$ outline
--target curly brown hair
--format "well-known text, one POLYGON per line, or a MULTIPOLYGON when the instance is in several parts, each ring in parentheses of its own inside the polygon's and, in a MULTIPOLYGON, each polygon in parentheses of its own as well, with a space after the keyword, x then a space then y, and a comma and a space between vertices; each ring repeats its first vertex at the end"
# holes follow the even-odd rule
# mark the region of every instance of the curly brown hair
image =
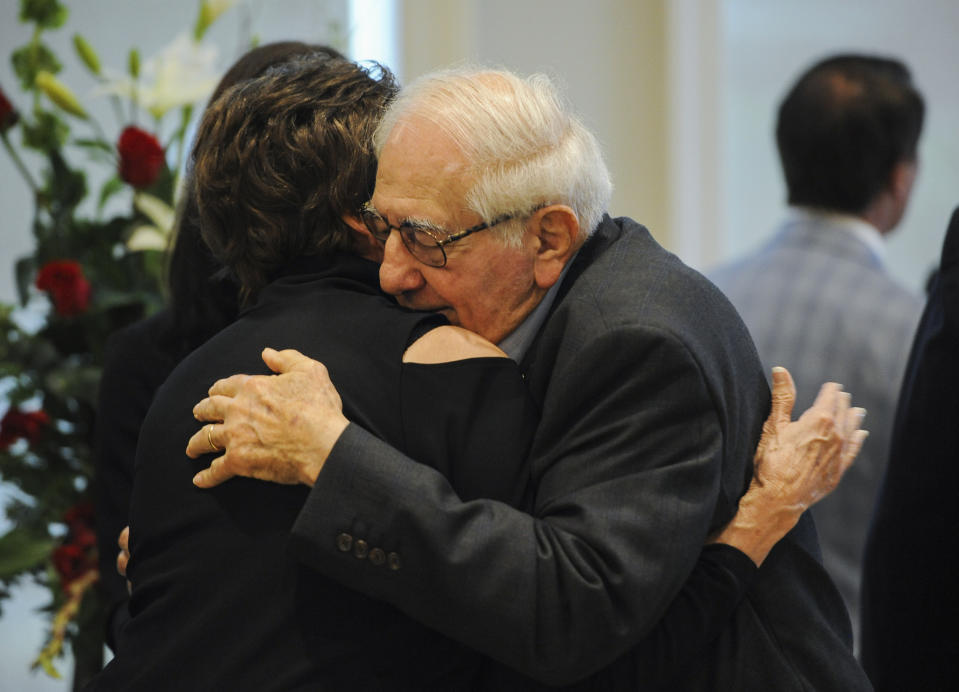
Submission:
POLYGON ((254 297, 284 265, 302 256, 318 256, 353 250, 355 234, 341 217, 357 213, 372 194, 377 167, 371 137, 384 109, 398 89, 392 74, 382 65, 362 66, 347 60, 318 54, 286 63, 260 77, 237 84, 207 109, 200 126, 193 155, 193 169, 202 235, 218 260, 236 276, 244 302, 254 297))

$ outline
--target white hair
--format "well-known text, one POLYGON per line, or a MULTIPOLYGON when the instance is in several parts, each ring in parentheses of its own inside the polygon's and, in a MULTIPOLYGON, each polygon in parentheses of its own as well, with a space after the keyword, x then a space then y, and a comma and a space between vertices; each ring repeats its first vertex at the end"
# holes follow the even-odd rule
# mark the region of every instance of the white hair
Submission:
MULTIPOLYGON (((465 157, 474 180, 465 202, 487 222, 506 214, 514 214, 521 219, 546 204, 565 204, 572 208, 577 217, 582 238, 593 231, 607 209, 613 186, 598 141, 571 111, 547 75, 537 74, 524 78, 504 70, 460 68, 429 73, 404 88, 388 108, 375 134, 376 151, 380 154, 392 129, 400 122, 413 117, 424 118, 457 143, 465 157)), ((522 223, 504 224, 503 235, 508 243, 518 243, 522 234, 522 223)))

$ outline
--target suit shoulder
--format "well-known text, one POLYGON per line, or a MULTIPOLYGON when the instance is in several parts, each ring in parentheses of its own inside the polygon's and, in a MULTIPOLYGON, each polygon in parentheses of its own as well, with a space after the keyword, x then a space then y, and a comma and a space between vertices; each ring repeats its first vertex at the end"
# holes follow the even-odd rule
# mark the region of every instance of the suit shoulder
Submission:
POLYGON ((571 309, 594 313, 597 319, 614 324, 658 325, 669 330, 684 322, 691 325, 709 321, 728 322, 736 330, 739 318, 729 300, 710 280, 661 246, 643 226, 633 223, 622 226, 620 234, 600 239, 597 248, 584 247, 583 266, 568 289, 567 297, 571 309))

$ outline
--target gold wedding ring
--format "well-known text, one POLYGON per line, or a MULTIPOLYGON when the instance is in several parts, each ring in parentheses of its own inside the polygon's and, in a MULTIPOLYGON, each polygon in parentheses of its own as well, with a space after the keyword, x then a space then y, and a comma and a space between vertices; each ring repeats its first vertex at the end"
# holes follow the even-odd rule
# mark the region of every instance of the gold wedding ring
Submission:
POLYGON ((208 442, 213 452, 217 452, 222 450, 214 442, 212 436, 212 431, 215 424, 210 424, 207 428, 207 432, 208 442))

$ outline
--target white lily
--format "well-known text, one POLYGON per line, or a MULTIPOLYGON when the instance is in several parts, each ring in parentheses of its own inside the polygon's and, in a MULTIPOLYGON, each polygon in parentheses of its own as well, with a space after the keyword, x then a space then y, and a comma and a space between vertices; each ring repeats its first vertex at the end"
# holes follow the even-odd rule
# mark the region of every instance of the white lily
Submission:
POLYGON ((157 250, 162 251, 167 249, 169 237, 174 225, 175 215, 175 210, 164 201, 154 196, 141 192, 137 192, 134 197, 134 206, 152 222, 152 224, 142 224, 134 228, 126 244, 130 251, 157 250))
POLYGON ((101 93, 116 94, 136 101, 158 119, 171 109, 195 103, 207 97, 215 87, 220 75, 217 66, 217 47, 203 45, 192 40, 187 33, 181 33, 166 47, 143 64, 140 79, 136 82, 126 74, 122 75, 113 70, 105 70, 108 77, 98 90, 101 93))

